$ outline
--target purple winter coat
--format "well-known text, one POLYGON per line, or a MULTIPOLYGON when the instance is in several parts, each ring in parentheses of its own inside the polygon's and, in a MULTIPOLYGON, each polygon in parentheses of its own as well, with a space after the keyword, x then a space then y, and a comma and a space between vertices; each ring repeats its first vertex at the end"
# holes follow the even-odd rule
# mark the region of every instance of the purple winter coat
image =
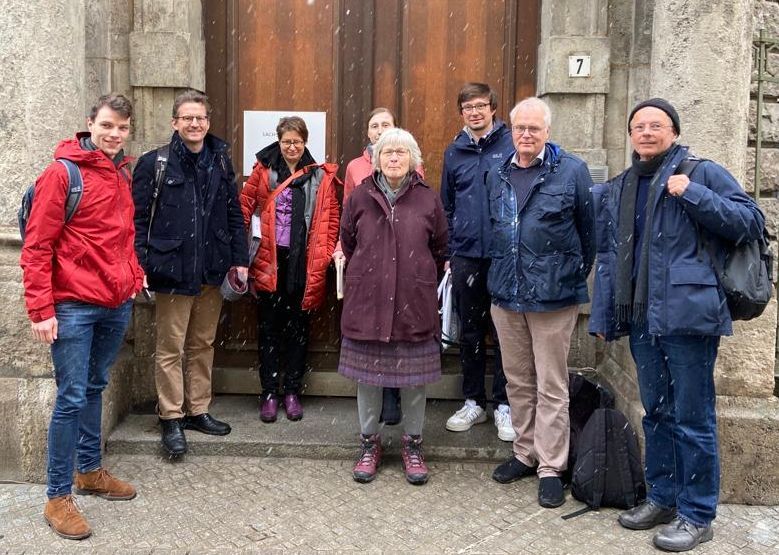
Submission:
POLYGON ((438 311, 437 288, 438 270, 442 268, 447 246, 447 223, 439 195, 425 184, 416 172, 412 172, 411 181, 392 208, 375 183, 373 175, 366 178, 349 197, 344 207, 341 221, 340 240, 347 261, 341 329, 344 336, 355 340, 388 342, 393 341, 417 342, 440 338, 440 323, 438 311))

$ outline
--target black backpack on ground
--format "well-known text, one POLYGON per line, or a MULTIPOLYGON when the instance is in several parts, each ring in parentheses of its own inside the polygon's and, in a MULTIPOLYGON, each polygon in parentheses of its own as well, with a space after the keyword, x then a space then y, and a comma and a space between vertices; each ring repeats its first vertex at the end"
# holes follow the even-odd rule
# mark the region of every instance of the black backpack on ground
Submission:
MULTIPOLYGON (((772 280, 773 256, 765 226, 759 239, 742 243, 729 245, 723 266, 719 265, 710 243, 706 242, 700 229, 696 224, 698 259, 704 249, 708 250, 717 278, 725 293, 729 310, 732 320, 750 320, 761 315, 772 297, 773 289, 772 280)), ((702 159, 690 156, 681 162, 676 173, 690 176, 702 159)))
POLYGON ((644 501, 646 497, 646 488, 642 463, 636 434, 623 414, 615 409, 597 409, 589 419, 581 434, 577 452, 576 464, 574 468, 571 489, 573 497, 587 504, 586 508, 562 517, 567 519, 604 506, 629 509, 644 501))
MULTIPOLYGON (((68 176, 68 189, 65 206, 64 215, 64 222, 67 223, 72 219, 80 203, 83 193, 83 180, 78 166, 69 159, 59 158, 55 160, 64 165, 67 170, 68 176)), ((27 225, 34 200, 34 184, 29 186, 23 195, 21 205, 17 213, 19 229, 23 241, 25 238, 27 225)))
POLYGON ((597 408, 614 408, 614 396, 609 390, 579 373, 569 372, 569 421, 570 433, 569 452, 567 468, 562 477, 563 484, 570 484, 576 461, 577 449, 583 429, 597 408))

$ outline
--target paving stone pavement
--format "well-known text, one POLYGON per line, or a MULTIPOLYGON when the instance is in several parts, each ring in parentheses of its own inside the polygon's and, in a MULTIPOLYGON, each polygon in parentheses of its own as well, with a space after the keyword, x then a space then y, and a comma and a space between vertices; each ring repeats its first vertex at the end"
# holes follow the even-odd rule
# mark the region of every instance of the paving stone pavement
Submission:
MULTIPOLYGON (((373 484, 358 484, 351 479, 352 461, 212 456, 189 456, 174 462, 155 455, 107 455, 103 463, 118 476, 131 480, 140 491, 136 500, 111 502, 94 497, 78 497, 78 501, 93 528, 92 538, 79 542, 60 539, 50 531, 41 516, 45 487, 37 484, 0 484, 0 553, 222 553, 343 552, 569 554, 626 554, 658 553, 651 546, 652 531, 630 532, 616 524, 617 510, 607 509, 564 521, 559 517, 583 506, 570 498, 560 509, 541 509, 536 502, 537 480, 528 479, 504 486, 490 480, 493 464, 432 462, 430 483, 422 487, 406 484, 397 457, 387 460, 373 484)), ((736 554, 779 553, 779 507, 721 506, 713 540, 694 551, 701 554, 736 554)))

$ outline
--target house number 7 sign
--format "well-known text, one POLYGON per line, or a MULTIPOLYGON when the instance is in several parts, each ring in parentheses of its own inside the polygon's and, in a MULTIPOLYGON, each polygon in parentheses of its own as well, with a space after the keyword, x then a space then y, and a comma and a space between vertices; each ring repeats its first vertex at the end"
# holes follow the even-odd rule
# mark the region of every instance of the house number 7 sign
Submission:
POLYGON ((569 57, 569 77, 590 77, 591 57, 587 55, 574 55, 569 57))

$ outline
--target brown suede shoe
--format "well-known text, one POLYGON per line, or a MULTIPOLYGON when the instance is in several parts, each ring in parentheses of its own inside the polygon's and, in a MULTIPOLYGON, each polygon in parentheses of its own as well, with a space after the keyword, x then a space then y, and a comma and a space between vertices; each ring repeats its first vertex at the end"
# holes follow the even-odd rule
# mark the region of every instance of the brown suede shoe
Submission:
POLYGON ((53 531, 60 536, 67 539, 80 540, 89 537, 93 532, 75 502, 71 494, 54 498, 49 499, 44 508, 44 518, 53 531))
POLYGON ((136 490, 131 484, 113 477, 108 471, 103 468, 99 468, 86 474, 77 473, 75 481, 75 493, 82 495, 95 495, 108 500, 128 500, 133 499, 136 495, 136 490))

